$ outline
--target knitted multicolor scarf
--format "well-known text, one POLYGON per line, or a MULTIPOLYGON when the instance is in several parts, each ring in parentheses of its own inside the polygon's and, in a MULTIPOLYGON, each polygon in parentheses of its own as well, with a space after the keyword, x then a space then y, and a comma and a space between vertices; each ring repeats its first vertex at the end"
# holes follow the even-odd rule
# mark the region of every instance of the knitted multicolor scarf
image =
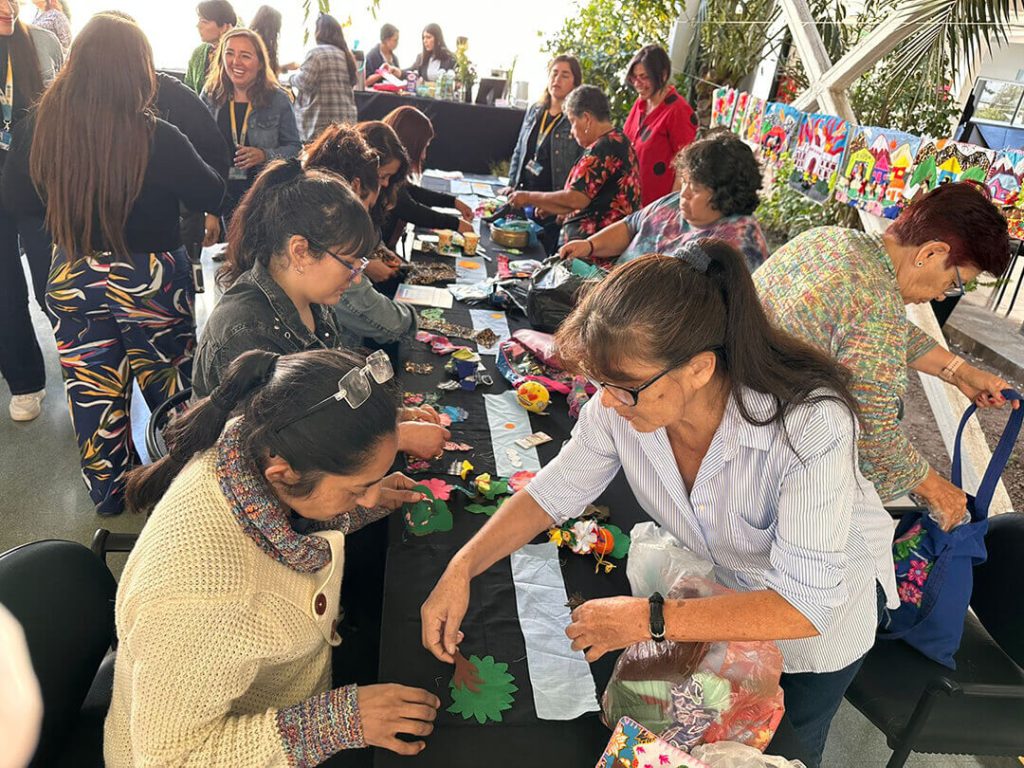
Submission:
MULTIPOLYGON (((303 573, 315 573, 331 562, 330 544, 323 537, 298 533, 292 524, 288 507, 281 502, 268 486, 257 466, 244 455, 240 432, 241 418, 228 425, 218 444, 216 470, 219 483, 233 513, 247 535, 266 553, 291 569, 303 573)), ((340 527, 341 519, 335 518, 339 525, 330 527, 340 527)))

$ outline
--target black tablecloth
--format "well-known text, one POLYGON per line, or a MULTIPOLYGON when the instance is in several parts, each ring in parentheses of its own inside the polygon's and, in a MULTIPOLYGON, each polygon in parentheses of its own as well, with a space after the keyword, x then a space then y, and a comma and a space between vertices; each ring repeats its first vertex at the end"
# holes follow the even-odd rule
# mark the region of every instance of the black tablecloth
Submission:
POLYGON ((356 104, 360 121, 379 120, 396 108, 403 105, 414 106, 428 116, 433 123, 435 136, 428 149, 426 167, 480 174, 490 174, 492 164, 511 158, 525 114, 523 110, 495 107, 369 91, 356 91, 356 104))
MULTIPOLYGON (((449 690, 452 667, 435 659, 421 644, 420 608, 455 552, 488 521, 486 517, 465 512, 466 497, 456 492, 449 503, 455 521, 452 531, 417 537, 406 534, 401 516, 392 515, 389 526, 380 653, 379 680, 420 687, 435 693, 443 701, 433 733, 427 740, 427 749, 416 757, 401 757, 385 750, 375 750, 375 768, 486 765, 490 768, 518 768, 525 765, 558 768, 587 768, 595 764, 611 734, 594 713, 569 721, 545 721, 536 716, 509 559, 505 558, 472 581, 469 609, 461 627, 466 637, 460 648, 464 655, 493 656, 496 661, 506 662, 518 688, 513 707, 502 714, 502 722, 481 724, 444 711, 452 702, 449 690)), ((475 466, 472 475, 494 470, 483 394, 499 393, 511 387, 496 371, 493 356, 482 356, 495 384, 472 392, 443 393, 442 404, 461 405, 471 413, 468 423, 453 425, 453 440, 464 440, 476 448, 468 457, 475 466)), ((630 593, 623 560, 611 573, 595 573, 594 559, 559 550, 567 592, 589 599, 630 593)), ((547 416, 529 415, 533 430, 546 432, 555 440, 537 448, 542 466, 556 455, 572 429, 564 396, 555 396, 547 416)), ((621 472, 596 502, 610 507, 610 522, 627 531, 638 522, 650 519, 637 503, 621 472)), ((402 359, 435 364, 430 375, 399 374, 404 391, 433 392, 444 377, 441 364, 448 358, 432 354, 426 344, 416 342, 402 347, 402 359)), ((590 666, 600 695, 610 677, 617 654, 608 654, 590 666)), ((458 303, 444 314, 450 322, 471 326, 470 309, 458 303)), ((491 258, 487 270, 493 274, 499 250, 483 232, 480 243, 491 258)), ((776 753, 799 757, 798 748, 780 745, 776 753)), ((510 328, 527 327, 524 318, 509 317, 510 328)), ((521 257, 543 259, 540 247, 535 247, 521 257)), ((788 739, 789 727, 785 720, 778 737, 788 739)), ((461 482, 447 475, 447 482, 461 482)))

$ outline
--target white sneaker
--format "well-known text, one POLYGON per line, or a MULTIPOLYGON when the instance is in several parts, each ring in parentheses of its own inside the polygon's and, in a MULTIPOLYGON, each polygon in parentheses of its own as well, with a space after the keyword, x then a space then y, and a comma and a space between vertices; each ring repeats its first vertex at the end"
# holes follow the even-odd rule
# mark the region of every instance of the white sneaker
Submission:
POLYGON ((41 414, 41 403, 46 394, 45 390, 41 390, 36 392, 12 396, 9 407, 10 416, 13 421, 20 422, 27 422, 35 419, 41 414))

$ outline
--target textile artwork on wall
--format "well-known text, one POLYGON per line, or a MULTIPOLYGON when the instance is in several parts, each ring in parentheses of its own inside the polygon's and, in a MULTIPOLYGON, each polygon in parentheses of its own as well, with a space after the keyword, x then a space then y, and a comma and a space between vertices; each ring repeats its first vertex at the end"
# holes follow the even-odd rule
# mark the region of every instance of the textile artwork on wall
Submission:
POLYGON ((767 105, 760 124, 760 135, 759 142, 763 159, 769 164, 778 163, 782 155, 791 150, 802 118, 802 113, 788 104, 771 102, 767 105))
POLYGON ((742 125, 745 118, 751 96, 747 92, 742 92, 737 96, 736 105, 733 115, 730 127, 731 131, 736 134, 741 135, 742 125))
POLYGON ((836 176, 845 152, 847 141, 848 125, 846 121, 834 116, 818 113, 813 113, 805 115, 798 132, 795 147, 793 151, 794 169, 789 182, 792 187, 817 203, 823 203, 828 199, 835 185, 836 176))
POLYGON ((727 87, 722 87, 714 91, 712 97, 712 110, 711 114, 710 127, 723 127, 730 128, 732 123, 733 114, 735 109, 738 93, 735 89, 727 87))
POLYGON ((750 95, 747 106, 747 110, 742 122, 739 135, 742 140, 749 145, 756 148, 760 143, 760 131, 767 104, 766 100, 750 95))
POLYGON ((910 175, 913 162, 922 142, 920 138, 904 132, 877 127, 859 127, 850 140, 841 171, 837 178, 835 189, 835 199, 878 216, 894 219, 906 204, 904 189, 910 175))
POLYGON ((971 180, 984 184, 989 170, 995 158, 995 151, 947 139, 924 139, 916 155, 910 178, 904 190, 904 196, 908 202, 912 202, 942 183, 971 180))

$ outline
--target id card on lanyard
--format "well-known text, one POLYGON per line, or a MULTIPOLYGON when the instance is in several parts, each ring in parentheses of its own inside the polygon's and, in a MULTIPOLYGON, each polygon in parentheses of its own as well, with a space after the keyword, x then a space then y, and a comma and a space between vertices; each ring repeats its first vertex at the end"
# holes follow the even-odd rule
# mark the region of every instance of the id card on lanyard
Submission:
POLYGON ((562 114, 560 114, 551 121, 550 126, 548 124, 549 112, 545 110, 542 116, 534 156, 525 166, 526 170, 534 176, 539 176, 543 173, 544 167, 538 160, 538 156, 540 149, 544 142, 562 119, 562 114))
POLYGON ((10 51, 8 57, 5 83, 0 100, 3 122, 0 131, 0 150, 5 151, 9 150, 12 142, 11 127, 13 118, 14 98, 14 84, 12 60, 10 51))
MULTIPOLYGON (((240 132, 237 125, 237 119, 234 100, 229 100, 228 106, 229 106, 231 131, 232 137, 236 151, 240 147, 245 145, 248 129, 248 123, 252 107, 251 103, 247 103, 245 113, 240 132)), ((248 173, 246 169, 238 168, 233 163, 229 170, 229 180, 243 181, 248 178, 248 173)))

